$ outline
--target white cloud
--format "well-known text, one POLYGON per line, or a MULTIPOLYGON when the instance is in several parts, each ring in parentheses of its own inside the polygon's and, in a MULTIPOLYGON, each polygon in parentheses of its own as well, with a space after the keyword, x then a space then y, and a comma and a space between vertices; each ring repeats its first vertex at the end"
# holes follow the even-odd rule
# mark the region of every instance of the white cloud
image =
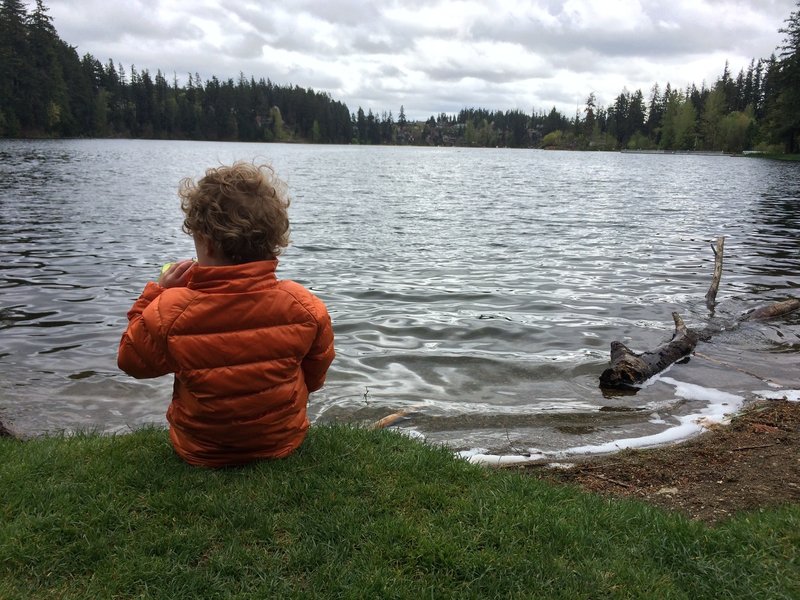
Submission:
POLYGON ((321 90, 346 103, 353 113, 360 106, 378 113, 391 110, 396 114, 402 103, 409 118, 425 119, 432 114, 456 112, 465 107, 548 111, 554 105, 569 117, 592 91, 601 104, 610 104, 623 89, 643 91, 646 97, 654 83, 682 88, 691 83, 714 83, 727 59, 734 74, 754 59, 769 57, 783 37, 777 30, 796 7, 796 0, 514 0, 496 4, 474 0, 398 0, 392 4, 362 0, 284 0, 223 3, 218 0, 130 0, 110 3, 105 0, 49 0, 50 13, 60 36, 82 54, 90 53, 105 64, 109 58, 124 65, 177 75, 183 81, 190 72, 225 79, 244 75, 321 90))

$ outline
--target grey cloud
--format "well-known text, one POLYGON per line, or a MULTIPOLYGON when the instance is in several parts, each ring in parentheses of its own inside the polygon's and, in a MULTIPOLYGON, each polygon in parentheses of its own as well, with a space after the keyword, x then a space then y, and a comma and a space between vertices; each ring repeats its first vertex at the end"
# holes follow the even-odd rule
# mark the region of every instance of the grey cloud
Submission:
MULTIPOLYGON (((422 28, 391 22, 378 3, 362 0, 348 0, 333 2, 326 0, 304 0, 297 2, 286 2, 284 9, 287 14, 299 15, 303 14, 333 26, 338 30, 336 54, 343 56, 358 54, 394 54, 403 52, 412 46, 414 37, 421 32, 422 28)), ((298 38, 303 37, 303 32, 296 32, 293 27, 292 35, 295 45, 300 45, 298 38)), ((275 41, 279 44, 291 43, 286 33, 275 41)), ((428 0, 407 1, 403 5, 413 4, 425 5, 428 0)), ((329 47, 318 48, 328 56, 332 53, 329 47)), ((313 50, 311 43, 304 45, 309 50, 313 50)))
MULTIPOLYGON (((157 4, 156 0, 141 0, 134 2, 110 2, 99 0, 83 3, 80 10, 75 10, 74 3, 61 0, 51 0, 49 4, 59 35, 68 41, 79 40, 85 46, 95 42, 116 42, 123 38, 155 40, 188 40, 197 39, 203 32, 182 18, 174 18, 165 22, 157 15, 155 9, 157 4)), ((91 51, 88 47, 83 49, 91 51)))
POLYGON ((690 30, 669 31, 663 27, 643 28, 633 31, 579 30, 564 29, 560 30, 547 29, 528 20, 526 28, 519 22, 491 24, 478 24, 471 30, 477 41, 496 41, 500 40, 516 43, 535 53, 554 56, 573 53, 582 50, 588 50, 600 56, 616 57, 633 56, 655 57, 679 53, 692 54, 706 52, 715 48, 715 43, 709 37, 707 32, 697 28, 690 30))
POLYGON ((470 78, 493 83, 506 83, 529 79, 544 75, 542 72, 520 66, 513 66, 505 65, 494 68, 469 66, 450 61, 444 64, 428 66, 421 69, 432 79, 438 81, 459 81, 470 78))
MULTIPOLYGON (((575 94, 565 89, 564 87, 554 82, 539 86, 536 91, 536 95, 540 100, 536 108, 537 112, 549 112, 553 106, 572 106, 582 108, 578 102, 582 103, 585 98, 576 98, 575 94)), ((574 114, 568 111, 564 113, 568 118, 574 114)), ((590 91, 587 91, 585 95, 587 98, 590 91)))
POLYGON ((258 58, 262 56, 263 47, 266 42, 260 35, 251 33, 240 36, 233 40, 225 44, 224 48, 228 54, 234 57, 242 59, 253 58, 258 58))
POLYGON ((343 25, 354 28, 373 27, 375 23, 381 20, 381 12, 376 3, 368 0, 338 0, 334 2, 327 0, 299 0, 286 2, 286 10, 290 12, 304 12, 317 18, 336 25, 343 25))
POLYGON ((235 14, 241 22, 254 30, 259 34, 264 35, 274 34, 278 33, 275 21, 275 12, 264 6, 260 6, 252 4, 245 4, 233 3, 230 7, 231 12, 235 14))
MULTIPOLYGON (((661 2, 642 3, 647 20, 635 29, 618 31, 600 27, 583 27, 576 23, 573 15, 566 11, 564 6, 550 2, 550 13, 558 17, 559 27, 546 26, 532 15, 516 16, 510 15, 501 20, 477 22, 470 30, 475 41, 504 41, 518 43, 533 52, 549 55, 568 54, 582 49, 591 51, 601 57, 619 58, 629 56, 659 58, 678 55, 698 55, 715 51, 730 51, 738 49, 743 41, 748 41, 751 48, 753 38, 762 37, 766 40, 770 37, 751 23, 742 23, 724 28, 698 20, 694 11, 678 12, 673 3, 661 2)), ((721 10, 731 3, 717 0, 721 10)), ((788 4, 786 0, 771 4, 788 4)))
POLYGON ((334 48, 330 45, 316 41, 297 29, 285 31, 269 40, 270 44, 273 48, 306 53, 321 58, 330 60, 339 57, 350 57, 356 55, 389 55, 402 53, 406 45, 398 42, 394 39, 370 39, 368 34, 361 32, 340 32, 335 41, 334 48))
MULTIPOLYGON (((284 14, 280 28, 271 23, 269 27, 256 26, 257 31, 264 34, 265 41, 273 48, 311 54, 318 57, 333 58, 337 56, 350 56, 356 54, 383 54, 396 53, 403 45, 395 42, 395 36, 387 34, 372 36, 373 32, 364 24, 360 22, 359 27, 348 25, 339 25, 334 38, 329 40, 330 44, 314 38, 313 33, 303 29, 298 20, 287 19, 284 14)), ((315 14, 313 16, 319 18, 320 15, 315 14)))
POLYGON ((288 70, 286 82, 300 85, 301 81, 303 87, 310 88, 319 91, 342 89, 343 85, 342 80, 332 75, 327 74, 300 68, 288 70))
POLYGON ((303 35, 300 31, 292 29, 293 30, 284 30, 277 35, 268 39, 268 44, 271 48, 315 55, 326 54, 326 49, 307 35, 303 35))
POLYGON ((397 53, 403 50, 406 46, 405 42, 399 40, 391 35, 388 40, 384 38, 376 40, 370 39, 369 34, 362 32, 357 32, 353 39, 349 41, 348 45, 350 52, 356 53, 375 54, 390 54, 397 53))
POLYGON ((393 4, 361 0, 256 0, 223 4, 215 0, 198 3, 174 0, 47 0, 59 34, 69 43, 100 58, 179 75, 199 71, 203 77, 236 78, 239 74, 328 91, 353 109, 360 103, 376 112, 404 105, 408 114, 451 112, 470 105, 503 110, 519 106, 549 109, 553 104, 570 115, 578 95, 581 103, 595 85, 599 96, 618 94, 624 84, 632 91, 641 86, 646 96, 653 82, 665 83, 669 74, 685 73, 685 81, 700 83, 696 74, 675 67, 705 56, 720 56, 719 73, 727 56, 734 71, 751 59, 769 55, 781 37, 776 30, 796 7, 796 0, 698 0, 692 4, 670 0, 642 0, 630 4, 644 13, 639 28, 622 32, 609 18, 606 25, 579 23, 569 4, 556 0, 531 0, 520 14, 505 16, 502 2, 454 33, 453 22, 487 4, 473 1, 470 11, 454 5, 452 22, 445 19, 393 21, 390 6, 412 10, 438 4, 438 0, 396 0, 393 4), (506 59, 499 48, 496 61, 468 59, 474 52, 429 57, 419 53, 421 38, 466 44, 518 43, 519 54, 506 59), (711 6, 712 14, 728 17, 712 24, 696 17, 701 6, 711 6), (222 34, 211 37, 200 29, 204 21, 216 22, 222 34), (354 92, 351 81, 362 81, 364 89, 354 92), (323 31, 332 38, 320 39, 323 31), (524 56, 534 56, 526 65, 524 56))
POLYGON ((397 66, 388 64, 380 65, 376 73, 378 76, 390 78, 403 76, 405 72, 397 66))

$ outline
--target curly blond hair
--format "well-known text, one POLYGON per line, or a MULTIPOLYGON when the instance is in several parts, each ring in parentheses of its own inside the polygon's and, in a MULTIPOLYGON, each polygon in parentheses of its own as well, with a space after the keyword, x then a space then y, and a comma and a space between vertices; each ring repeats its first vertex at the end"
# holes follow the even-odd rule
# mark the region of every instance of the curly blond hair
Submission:
POLYGON ((288 198, 285 184, 275 173, 271 166, 244 162, 237 162, 230 166, 222 166, 206 170, 205 176, 196 183, 189 177, 180 181, 179 194, 185 217, 182 228, 185 233, 199 235, 212 241, 219 251, 234 264, 273 259, 289 244, 288 198))

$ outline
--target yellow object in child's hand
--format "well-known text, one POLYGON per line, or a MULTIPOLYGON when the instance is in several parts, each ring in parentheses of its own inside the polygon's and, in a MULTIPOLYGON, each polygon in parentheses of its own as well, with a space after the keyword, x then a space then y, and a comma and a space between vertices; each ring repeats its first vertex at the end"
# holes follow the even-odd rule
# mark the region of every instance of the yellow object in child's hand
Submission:
POLYGON ((176 263, 173 262, 166 262, 161 268, 161 273, 162 275, 170 268, 176 263))

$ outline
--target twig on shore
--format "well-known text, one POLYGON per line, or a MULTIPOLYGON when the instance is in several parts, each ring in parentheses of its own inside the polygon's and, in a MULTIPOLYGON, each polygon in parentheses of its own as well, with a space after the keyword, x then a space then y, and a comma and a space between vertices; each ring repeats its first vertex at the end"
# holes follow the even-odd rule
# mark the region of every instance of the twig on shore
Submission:
POLYGON ((605 481, 627 488, 631 488, 633 486, 624 482, 610 478, 594 473, 586 473, 591 477, 593 477, 605 481))
POLYGON ((525 450, 514 445, 510 438, 510 435, 508 429, 506 429, 505 433, 509 448, 514 452, 515 452, 521 456, 529 457, 530 453, 525 450))
POLYGON ((607 467, 614 466, 624 464, 620 462, 610 462, 596 465, 586 466, 581 466, 581 471, 588 471, 607 467))
POLYGON ((368 429, 383 429, 388 427, 400 420, 408 415, 408 411, 404 410, 390 414, 380 419, 369 425, 368 429))
POLYGON ((732 451, 742 451, 746 450, 766 448, 771 447, 777 445, 774 443, 770 443, 772 444, 753 445, 749 446, 745 446, 734 448, 733 447, 732 451))

